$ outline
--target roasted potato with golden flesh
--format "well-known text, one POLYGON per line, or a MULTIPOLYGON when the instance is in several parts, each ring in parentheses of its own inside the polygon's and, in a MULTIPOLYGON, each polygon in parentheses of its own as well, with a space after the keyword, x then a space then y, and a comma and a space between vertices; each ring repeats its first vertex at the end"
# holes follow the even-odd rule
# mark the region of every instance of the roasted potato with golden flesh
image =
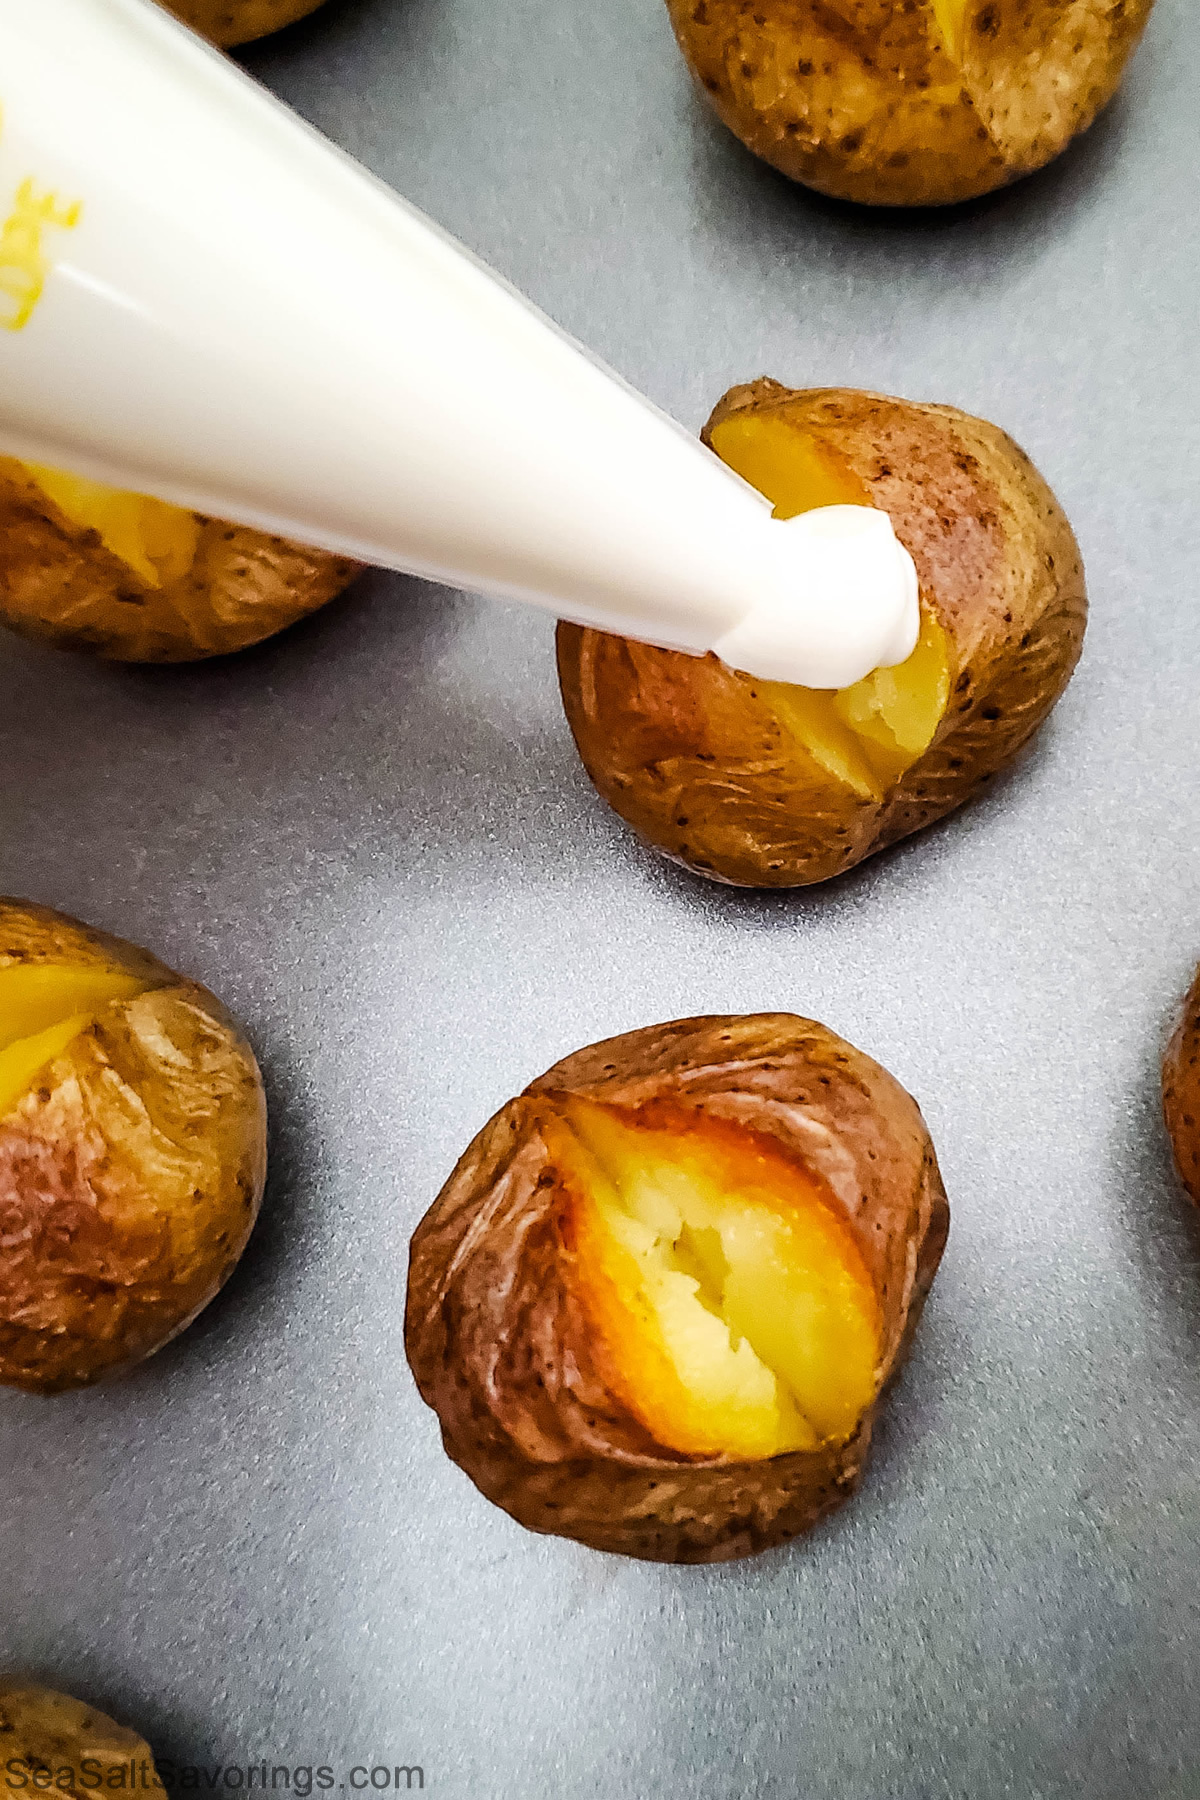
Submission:
POLYGON ((702 433, 712 450, 771 500, 779 518, 827 504, 869 504, 885 509, 918 568, 922 615, 919 643, 908 661, 837 692, 755 680, 709 656, 695 658, 563 622, 558 629, 558 666, 565 711, 585 766, 602 795, 651 845, 698 873, 741 886, 785 887, 822 882, 945 815, 977 792, 1031 737, 1062 691, 1081 652, 1087 600, 1078 545, 1054 496, 1022 451, 999 429, 955 409, 846 390, 792 391, 764 379, 729 391, 702 433))
POLYGON ((1199 971, 1186 996, 1163 1059, 1162 1078, 1164 1118, 1178 1172, 1191 1199, 1200 1207, 1200 975, 1199 971))
POLYGON ((724 123, 752 150, 786 175, 831 196, 874 206, 944 205, 984 194, 1044 166, 1090 125, 1115 92, 1149 17, 1153 0, 908 0, 901 6, 893 0, 666 0, 673 26, 691 71, 724 123))
POLYGON ((110 660, 163 663, 201 659, 249 647, 316 610, 344 589, 361 568, 356 562, 42 466, 0 457, 0 621, 24 635, 62 648, 88 650, 110 660))
POLYGON ((149 1792, 160 1786, 151 1749, 135 1732, 121 1726, 101 1711, 67 1695, 11 1677, 0 1679, 0 1754, 10 1790, 43 1790, 80 1796, 99 1791, 149 1792))
POLYGON ((169 10, 184 22, 219 46, 229 48, 266 36, 315 12, 325 0, 162 0, 169 10))
POLYGON ((239 1260, 257 1215, 265 1178, 265 1101, 256 1060, 236 1024, 210 992, 139 949, 50 910, 17 900, 0 898, 0 1300, 0 1382, 42 1394, 82 1386, 139 1362, 181 1331, 215 1295, 239 1260))
POLYGON ((633 1032, 569 1055, 502 1109, 472 1142, 413 1238, 406 1322, 407 1353, 422 1396, 439 1416, 445 1448, 485 1495, 530 1529, 571 1537, 593 1547, 658 1561, 715 1562, 755 1553, 804 1531, 850 1496, 861 1475, 878 1398, 904 1355, 942 1252, 950 1218, 932 1144, 917 1105, 884 1069, 819 1024, 787 1014, 692 1019, 633 1032))

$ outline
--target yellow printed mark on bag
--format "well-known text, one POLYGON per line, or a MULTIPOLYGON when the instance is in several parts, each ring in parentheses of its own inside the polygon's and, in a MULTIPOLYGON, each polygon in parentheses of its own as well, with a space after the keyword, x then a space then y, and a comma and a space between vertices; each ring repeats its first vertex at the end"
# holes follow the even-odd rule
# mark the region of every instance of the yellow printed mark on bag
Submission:
POLYGON ((74 230, 82 216, 82 202, 62 203, 54 192, 38 193, 34 178, 27 178, 18 188, 13 208, 0 231, 0 327, 15 332, 27 326, 41 298, 52 266, 44 245, 46 229, 74 230))

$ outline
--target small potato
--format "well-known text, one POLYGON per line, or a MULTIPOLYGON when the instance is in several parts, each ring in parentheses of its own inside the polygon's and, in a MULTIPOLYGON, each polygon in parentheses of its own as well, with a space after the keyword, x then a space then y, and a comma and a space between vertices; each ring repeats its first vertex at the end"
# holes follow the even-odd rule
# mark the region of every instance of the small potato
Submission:
POLYGON ((24 635, 62 648, 88 650, 116 662, 182 662, 228 653, 261 641, 322 606, 345 588, 361 568, 356 562, 48 468, 0 457, 0 621, 24 635))
POLYGON ((100 1711, 62 1693, 14 1678, 0 1678, 0 1757, 7 1785, 13 1791, 66 1793, 81 1798, 89 1793, 138 1792, 162 1791, 151 1750, 141 1738, 100 1711))
POLYGON ((1042 167, 1090 125, 1116 90, 1149 16, 1153 0, 905 0, 671 0, 666 4, 688 65, 721 119, 749 148, 791 178, 836 198, 883 206, 937 205, 977 197, 1042 167))
POLYGON ((407 1354, 422 1396, 439 1416, 445 1448, 487 1497, 528 1528, 653 1561, 712 1562, 749 1555, 803 1532, 850 1496, 862 1473, 878 1399, 906 1351, 944 1246, 950 1218, 933 1148, 917 1105, 884 1069, 819 1024, 789 1014, 692 1019, 629 1033, 570 1055, 502 1109, 470 1145, 413 1238, 406 1322, 407 1354))
POLYGON ((1162 1085, 1165 1123, 1179 1174, 1191 1199, 1200 1207, 1200 975, 1199 971, 1183 1002, 1179 1017, 1163 1058, 1162 1085))
POLYGON ((0 898, 0 1288, 0 1382, 42 1394, 82 1386, 139 1362, 181 1331, 215 1295, 239 1260, 257 1215, 266 1174, 265 1101, 256 1060, 236 1024, 208 991, 132 945, 29 902, 0 898))
POLYGON ((184 22, 219 46, 229 48, 263 37, 303 18, 317 10, 324 0, 162 0, 169 10, 184 22))
POLYGON ((564 707, 583 762, 603 797, 652 845, 693 871, 739 886, 788 887, 824 881, 945 815, 977 792, 1031 737, 1063 690, 1081 652, 1087 596, 1077 543, 1054 496, 1022 451, 1001 430, 955 409, 841 389, 792 391, 766 379, 729 391, 702 433, 712 450, 775 503, 779 518, 831 503, 871 504, 886 509, 917 567, 922 609, 921 639, 908 662, 836 692, 755 680, 709 656, 695 657, 565 623, 558 627, 558 664, 564 707))

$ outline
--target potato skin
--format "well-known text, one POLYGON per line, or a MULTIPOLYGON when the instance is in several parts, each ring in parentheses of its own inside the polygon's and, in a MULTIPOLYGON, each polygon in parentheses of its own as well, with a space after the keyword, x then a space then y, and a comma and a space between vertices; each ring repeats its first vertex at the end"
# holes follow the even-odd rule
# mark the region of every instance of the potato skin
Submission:
POLYGON ((183 21, 221 47, 229 48, 263 37, 297 21, 316 11, 325 0, 163 0, 169 10, 183 21))
POLYGON ((1191 1200, 1200 1207, 1200 974, 1199 970, 1181 1006, 1179 1017, 1164 1054, 1162 1066, 1162 1088, 1164 1119, 1178 1172, 1191 1200))
POLYGON ((702 436, 737 409, 777 409, 843 456, 879 506, 888 511, 918 570, 922 602, 943 626, 951 645, 951 696, 930 746, 879 803, 836 786, 815 767, 756 696, 755 682, 721 664, 565 623, 557 628, 558 669, 565 712, 585 767, 604 798, 650 844, 697 873, 740 886, 788 887, 822 882, 942 817, 969 799, 1017 754, 1052 709, 1079 658, 1086 621, 1086 590, 1078 544, 1050 489, 1018 446, 998 428, 953 408, 840 389, 793 391, 766 378, 731 390, 717 405, 702 436))
POLYGON ((704 1564, 750 1555, 801 1533, 847 1498, 859 1482, 870 1438, 873 1406, 848 1443, 756 1461, 690 1457, 658 1444, 606 1384, 584 1302, 575 1288, 568 1198, 543 1134, 540 1097, 567 1092, 632 1108, 662 1098, 774 1137, 823 1179, 844 1210, 877 1291, 883 1321, 877 1393, 885 1387, 905 1353, 944 1247, 950 1215, 929 1134, 915 1102, 884 1069, 822 1026, 787 1013, 690 1019, 640 1030, 583 1049, 556 1065, 496 1114, 472 1142, 413 1237, 406 1318, 406 1350, 422 1397, 439 1415, 445 1449, 486 1496, 531 1530, 574 1538, 594 1548, 657 1561, 704 1564))
POLYGON ((151 984, 143 995, 107 1005, 0 1121, 0 1382, 42 1395, 85 1385, 134 1365, 183 1330, 221 1288, 245 1248, 261 1202, 266 1168, 266 1105, 257 1063, 237 1024, 210 992, 134 946, 32 903, 0 898, 0 967, 18 963, 61 963, 131 972, 151 984))
POLYGON ((1115 92, 1149 18, 1153 0, 968 0, 961 57, 951 55, 928 0, 713 0, 666 0, 673 27, 692 74, 724 123, 753 151, 787 176, 833 197, 878 206, 940 205, 979 197, 1048 163, 1090 124, 1115 92))
POLYGON ((327 603, 354 579, 362 565, 247 528, 204 517, 193 567, 183 579, 156 589, 104 545, 97 532, 68 519, 17 461, 0 457, 0 621, 25 636, 65 649, 85 650, 114 661, 169 663, 202 659, 242 649, 276 633, 327 603))
MULTIPOLYGON (((0 1760, 7 1771, 11 1762, 24 1763, 27 1770, 48 1769, 54 1778, 47 1791, 84 1795, 112 1787, 123 1787, 127 1793, 136 1786, 151 1792, 158 1782, 152 1752, 144 1740, 103 1713, 70 1696, 14 1677, 0 1677, 0 1760), (82 1780, 84 1758, 90 1766, 82 1780)), ((8 1777, 10 1787, 15 1785, 15 1772, 8 1777)))

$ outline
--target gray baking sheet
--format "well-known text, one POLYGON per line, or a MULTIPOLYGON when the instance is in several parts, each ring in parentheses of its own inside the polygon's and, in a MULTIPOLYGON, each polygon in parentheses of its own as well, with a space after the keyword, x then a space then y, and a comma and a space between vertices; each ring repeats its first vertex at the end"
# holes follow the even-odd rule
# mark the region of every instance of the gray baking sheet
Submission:
POLYGON ((261 1226, 229 1289, 190 1332, 120 1386, 48 1401, 0 1392, 0 1657, 134 1722, 178 1769, 203 1763, 226 1794, 251 1764, 329 1771, 335 1800, 372 1768, 449 1800, 733 1799, 1192 1800, 1200 1788, 1200 1261, 1193 1217, 1171 1174, 1158 1116, 1157 1060, 1167 1020, 1200 952, 1197 237, 1199 15, 1189 0, 1161 0, 1121 98, 1084 142, 1037 179, 946 215, 872 216, 797 191, 742 151, 695 100, 657 0, 332 0, 324 12, 244 57, 279 95, 501 270, 571 331, 692 428, 728 384, 767 372, 792 385, 851 384, 955 403, 1000 422, 1034 455, 1072 516, 1086 554, 1094 614, 1082 667, 1034 752, 972 808, 822 891, 765 898, 707 887, 645 854, 589 788, 559 710, 548 619, 382 574, 263 649, 190 671, 117 671, 5 640, 0 645, 0 885, 146 943, 215 987, 249 1026, 271 1090, 272 1176, 261 1226), (955 1224, 913 1359, 887 1409, 862 1495, 808 1539, 745 1564, 707 1570, 641 1565, 525 1534, 447 1462, 402 1357, 407 1236, 473 1132, 510 1094, 567 1051, 598 1037, 687 1013, 763 1008, 814 1014, 882 1060, 920 1098, 939 1148, 955 1224))

